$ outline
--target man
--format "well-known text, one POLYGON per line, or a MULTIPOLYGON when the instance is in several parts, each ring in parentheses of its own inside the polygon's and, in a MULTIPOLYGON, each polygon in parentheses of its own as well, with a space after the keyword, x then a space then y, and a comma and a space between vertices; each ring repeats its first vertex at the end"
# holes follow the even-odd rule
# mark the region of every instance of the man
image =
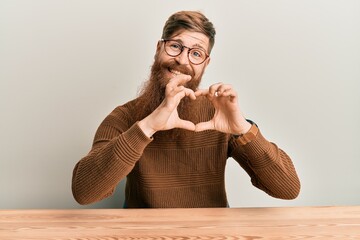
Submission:
POLYGON ((91 151, 76 164, 73 173, 72 187, 74 198, 81 204, 88 204, 99 201, 111 195, 119 182, 126 177, 125 207, 133 208, 154 207, 228 207, 224 179, 226 161, 230 157, 234 158, 249 175, 254 186, 277 198, 294 199, 299 193, 300 183, 291 160, 286 153, 264 138, 255 123, 245 119, 240 110, 236 91, 229 85, 221 83, 214 84, 207 89, 198 90, 197 88, 210 59, 209 55, 214 44, 215 30, 211 22, 200 12, 183 11, 173 14, 165 23, 162 38, 158 43, 150 77, 139 97, 113 110, 100 125, 96 133, 91 151))

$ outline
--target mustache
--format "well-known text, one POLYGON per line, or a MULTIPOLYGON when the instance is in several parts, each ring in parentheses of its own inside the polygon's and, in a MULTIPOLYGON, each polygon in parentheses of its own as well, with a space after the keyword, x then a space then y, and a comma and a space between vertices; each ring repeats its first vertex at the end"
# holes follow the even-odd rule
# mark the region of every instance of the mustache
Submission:
POLYGON ((191 68, 186 65, 181 65, 176 62, 176 61, 173 60, 165 63, 163 63, 163 67, 166 68, 180 72, 183 74, 190 75, 192 77, 196 76, 195 75, 191 68))

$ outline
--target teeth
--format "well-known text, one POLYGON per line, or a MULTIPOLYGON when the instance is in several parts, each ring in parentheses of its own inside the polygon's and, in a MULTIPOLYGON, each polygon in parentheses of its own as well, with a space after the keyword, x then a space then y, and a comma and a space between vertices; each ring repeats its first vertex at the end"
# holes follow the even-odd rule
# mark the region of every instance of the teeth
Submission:
POLYGON ((181 72, 174 70, 171 69, 170 71, 174 74, 177 75, 181 74, 181 72))

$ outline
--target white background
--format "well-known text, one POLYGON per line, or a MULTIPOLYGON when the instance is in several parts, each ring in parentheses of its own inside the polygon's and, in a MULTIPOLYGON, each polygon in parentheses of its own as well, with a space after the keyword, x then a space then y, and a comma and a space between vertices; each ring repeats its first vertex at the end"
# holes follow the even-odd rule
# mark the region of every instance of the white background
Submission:
POLYGON ((171 14, 180 10, 201 10, 214 24, 217 31, 216 41, 202 86, 206 87, 219 81, 234 85, 239 94, 241 107, 246 116, 256 122, 267 139, 275 142, 292 157, 302 183, 301 193, 296 200, 288 201, 274 199, 252 186, 246 173, 230 158, 227 168, 226 181, 230 207, 260 206, 351 205, 360 205, 360 148, 359 144, 360 126, 360 0, 311 0, 198 1, 138 1, 65 0, 61 1, 35 0, 0 0, 0 208, 62 208, 99 207, 114 208, 121 207, 123 202, 123 183, 120 184, 114 196, 97 204, 82 207, 74 201, 71 191, 71 180, 73 167, 90 149, 94 134, 99 124, 113 108, 134 98, 143 81, 147 79, 153 59, 157 42, 161 35, 163 25, 171 14))

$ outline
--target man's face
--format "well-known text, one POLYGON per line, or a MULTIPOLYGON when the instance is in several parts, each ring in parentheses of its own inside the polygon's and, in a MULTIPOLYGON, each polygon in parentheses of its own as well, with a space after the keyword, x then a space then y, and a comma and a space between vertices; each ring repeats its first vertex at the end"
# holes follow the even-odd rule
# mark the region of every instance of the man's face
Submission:
MULTIPOLYGON (((184 48, 183 52, 179 55, 175 57, 169 56, 165 51, 164 42, 159 41, 157 47, 154 64, 151 69, 150 77, 141 91, 137 103, 135 117, 136 120, 140 120, 147 116, 159 106, 165 97, 165 88, 171 78, 180 73, 191 75, 192 79, 184 85, 194 91, 199 85, 200 81, 205 69, 209 62, 209 57, 201 64, 195 65, 190 62, 188 58, 188 48, 184 48)), ((185 31, 176 33, 169 39, 178 41, 180 43, 184 46, 191 48, 203 48, 207 54, 208 53, 209 39, 203 34, 195 32, 185 31)), ((181 118, 197 122, 197 115, 199 111, 193 101, 185 97, 179 104, 178 109, 178 113, 181 118)), ((172 131, 176 135, 184 130, 180 129, 179 131, 174 130, 172 131)))
POLYGON ((159 40, 155 57, 155 61, 159 64, 162 77, 165 82, 161 85, 166 85, 171 78, 180 73, 190 75, 192 76, 192 83, 189 83, 189 85, 198 86, 205 69, 209 62, 210 58, 207 58, 202 64, 196 65, 190 62, 188 57, 188 48, 195 48, 200 48, 204 50, 208 54, 209 44, 209 38, 205 35, 201 33, 188 31, 181 31, 174 35, 168 40, 175 40, 180 43, 184 46, 189 47, 184 49, 179 56, 173 57, 168 55, 165 50, 165 43, 160 41, 159 40))

